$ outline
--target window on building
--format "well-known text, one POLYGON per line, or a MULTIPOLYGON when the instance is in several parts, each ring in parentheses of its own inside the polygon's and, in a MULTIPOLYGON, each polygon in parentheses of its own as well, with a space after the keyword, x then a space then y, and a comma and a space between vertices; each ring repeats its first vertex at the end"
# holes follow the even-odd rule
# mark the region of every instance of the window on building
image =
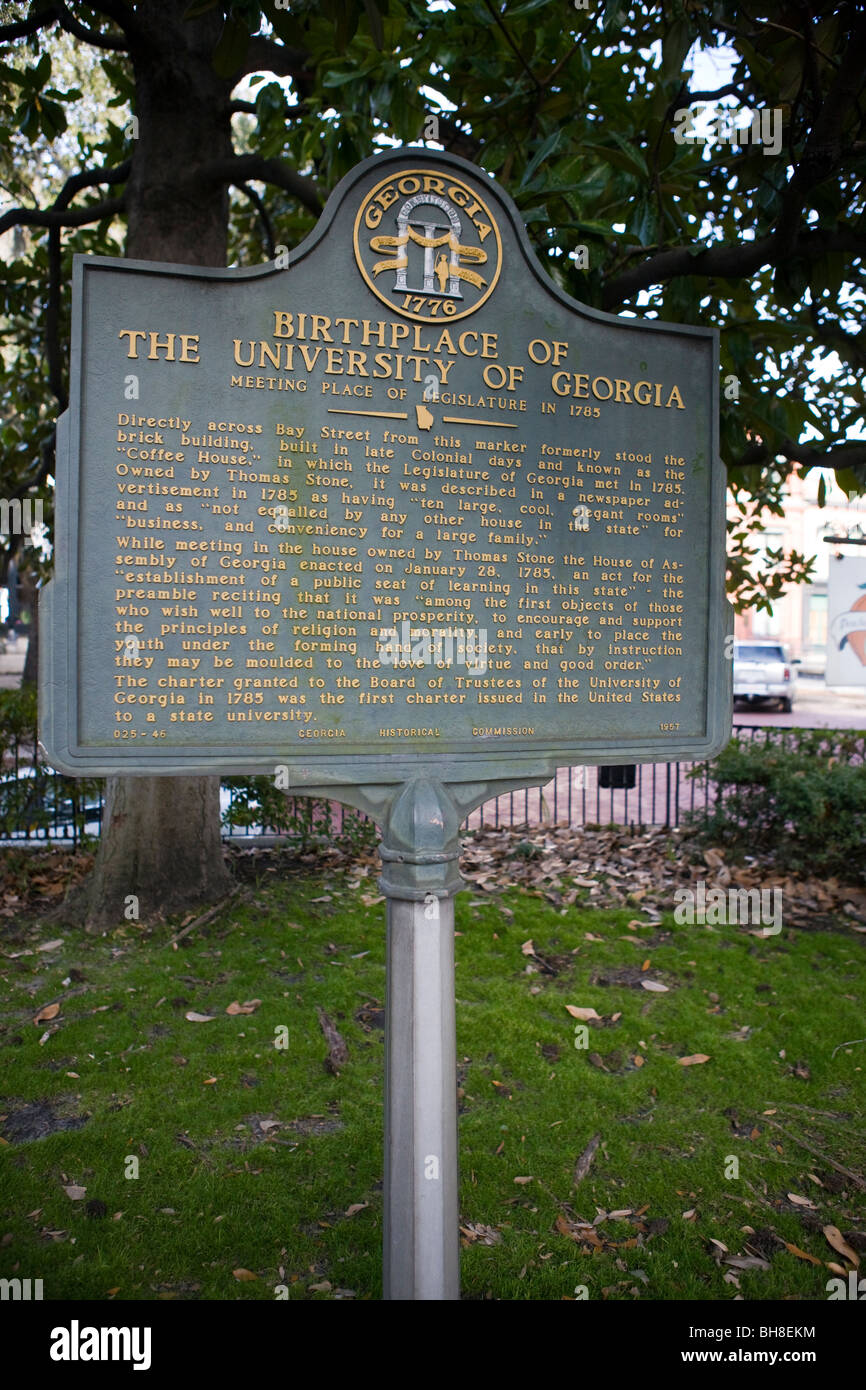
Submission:
POLYGON ((806 597, 804 620, 804 635, 806 648, 824 649, 827 643, 828 603, 827 595, 819 593, 809 593, 806 597))

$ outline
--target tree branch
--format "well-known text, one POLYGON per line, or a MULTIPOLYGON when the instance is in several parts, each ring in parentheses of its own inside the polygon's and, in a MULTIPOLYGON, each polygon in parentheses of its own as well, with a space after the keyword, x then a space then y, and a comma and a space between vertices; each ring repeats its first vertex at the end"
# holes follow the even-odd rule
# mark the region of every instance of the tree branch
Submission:
POLYGON ((87 28, 68 11, 65 4, 59 4, 58 9, 58 16, 61 27, 66 31, 90 45, 107 50, 127 52, 127 44, 123 38, 102 34, 87 28))
MULTIPOLYGON (((229 111, 231 115, 245 113, 256 115, 259 111, 256 102, 239 99, 233 99, 229 104, 229 111)), ((286 119, 296 119, 309 115, 309 104, 304 101, 299 101, 294 105, 289 105, 286 109, 286 119)))
POLYGON ((230 183, 241 187, 250 180, 259 180, 281 188, 296 198, 303 206, 316 215, 321 213, 323 205, 318 187, 313 180, 298 173, 281 159, 267 159, 255 154, 245 154, 204 164, 197 174, 197 181, 207 183, 230 183))
POLYGON ((483 0, 484 5, 515 55, 539 93, 543 90, 541 84, 527 63, 504 24, 489 0, 483 0))
POLYGON ((275 259, 276 249, 273 228, 265 203, 258 193, 247 183, 234 185, 244 193, 257 212, 262 225, 268 260, 275 259))
POLYGON ((135 17, 132 10, 125 0, 88 0, 89 8, 109 19, 113 20, 124 33, 133 33, 135 29, 135 17))
MULTIPOLYGON (((115 51, 126 51, 126 44, 122 38, 99 33, 88 28, 70 13, 65 3, 61 0, 25 20, 0 27, 0 42, 29 36, 58 21, 64 30, 92 46, 115 51)), ((118 15, 124 7, 109 4, 91 5, 96 11, 124 26, 118 15)))
POLYGON ((56 210, 67 207, 77 192, 84 188, 105 184, 109 186, 125 182, 130 174, 132 162, 131 158, 112 168, 105 167, 95 170, 85 170, 70 176, 64 184, 53 206, 56 210))
POLYGON ((66 227, 77 227, 101 220, 104 216, 115 215, 125 209, 125 197, 107 199, 80 209, 70 210, 40 210, 14 209, 0 217, 0 234, 13 226, 66 227))
MULTIPOLYGON (((778 262, 781 245, 778 234, 774 233, 755 241, 712 247, 696 256, 688 248, 682 247, 658 253, 642 264, 619 275, 605 285, 602 301, 603 307, 608 310, 654 284, 663 283, 681 276, 737 278, 752 274, 764 266, 778 262)), ((798 234, 788 253, 812 257, 831 251, 840 251, 862 256, 866 253, 866 238, 847 229, 836 231, 819 230, 798 234)))
POLYGON ((840 323, 824 320, 819 317, 817 306, 813 303, 810 307, 810 317, 813 327, 813 335, 821 344, 830 348, 845 359, 853 369, 862 370, 866 364, 866 346, 856 333, 849 333, 840 323))
POLYGON ((73 211, 67 211, 68 206, 75 194, 85 188, 103 184, 112 185, 125 182, 131 169, 131 160, 126 160, 118 166, 93 170, 85 170, 69 177, 51 207, 47 210, 15 208, 0 217, 0 235, 11 227, 27 225, 49 227, 79 226, 98 220, 109 213, 123 210, 124 198, 106 201, 73 211))
POLYGON ((714 91, 702 92, 687 92, 689 104, 699 101, 714 101, 726 95, 735 95, 744 106, 748 104, 740 83, 732 82, 714 91))
POLYGON ((26 37, 57 21, 60 15, 60 5, 55 5, 29 17, 25 20, 0 26, 0 42, 6 42, 22 37, 26 37))
POLYGON ((477 162, 477 158, 482 148, 482 142, 476 137, 467 132, 461 127, 441 113, 437 113, 443 138, 442 142, 448 150, 458 154, 473 162, 477 162))
POLYGON ((816 449, 807 444, 799 445, 786 438, 774 450, 762 441, 752 444, 735 462, 734 466, 740 468, 756 467, 771 462, 779 455, 791 463, 798 463, 805 467, 824 467, 834 469, 858 467, 866 465, 866 441, 853 441, 824 450, 816 449))
POLYGON ((250 40, 246 55, 235 77, 236 82, 252 73, 264 71, 293 79, 299 91, 305 96, 310 96, 314 86, 314 74, 307 66, 308 54, 305 50, 292 49, 261 36, 254 36, 250 40))

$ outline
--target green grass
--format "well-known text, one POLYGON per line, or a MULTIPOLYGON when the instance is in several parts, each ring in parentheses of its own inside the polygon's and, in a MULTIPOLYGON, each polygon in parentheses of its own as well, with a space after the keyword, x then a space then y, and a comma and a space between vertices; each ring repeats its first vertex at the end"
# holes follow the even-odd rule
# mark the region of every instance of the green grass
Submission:
MULTIPOLYGON (((562 1299, 584 1284, 591 1298, 730 1299, 737 1291, 707 1249, 710 1236, 743 1255, 747 1244, 767 1255, 770 1269, 733 1270, 745 1299, 825 1299, 829 1269, 800 1260, 769 1237, 771 1231, 824 1261, 836 1259, 820 1227, 863 1231, 866 1194, 827 1161, 865 1173, 864 1046, 832 1053, 837 1044, 863 1035, 866 939, 841 922, 837 931, 754 938, 739 928, 629 927, 636 910, 556 909, 541 899, 512 892, 476 908, 467 892, 457 899, 457 981, 462 1225, 496 1228, 498 1244, 471 1241, 461 1253, 464 1298, 562 1299), (618 1209, 643 1213, 598 1223, 596 1252, 566 1234, 573 1222, 618 1209), (580 1050, 566 1004, 595 1008, 604 1019, 580 1050), (588 1175, 573 1189, 574 1164, 596 1132, 602 1139, 588 1175), (536 969, 520 947, 529 937, 554 974, 536 969), (648 993, 640 974, 669 985, 668 993, 648 993), (708 1053, 706 1064, 681 1067, 679 1056, 708 1053), (789 1191, 813 1201, 815 1210, 790 1203, 789 1191), (725 1178, 731 1155, 739 1159, 739 1178, 725 1178)), ((248 900, 171 949, 171 929, 128 926, 103 939, 49 926, 22 929, 5 945, 0 1134, 10 1135, 25 1104, 48 1103, 55 1117, 87 1117, 82 1126, 0 1146, 0 1275, 43 1278, 45 1298, 269 1299, 281 1283, 293 1298, 327 1298, 344 1288, 359 1298, 380 1298, 383 1034, 362 1011, 385 1000, 383 904, 365 907, 342 876, 300 878, 267 871, 248 900), (338 1077, 328 1074, 316 1007, 325 1009, 348 1042, 350 1058, 338 1077), (64 999, 59 1028, 41 1046, 35 1012, 52 1000, 64 999), (226 1016, 229 1002, 261 999, 252 1015, 226 1016), (86 1186, 85 1200, 70 1201, 63 1184, 86 1186), (35 947, 62 934, 62 948, 41 954, 35 947), (212 1023, 188 1022, 188 1010, 217 1015, 212 1023), (275 1029, 288 1028, 288 1048, 274 1048, 275 1029), (255 1117, 282 1121, 263 1135, 255 1117), (238 1267, 258 1277, 239 1283, 238 1267)))

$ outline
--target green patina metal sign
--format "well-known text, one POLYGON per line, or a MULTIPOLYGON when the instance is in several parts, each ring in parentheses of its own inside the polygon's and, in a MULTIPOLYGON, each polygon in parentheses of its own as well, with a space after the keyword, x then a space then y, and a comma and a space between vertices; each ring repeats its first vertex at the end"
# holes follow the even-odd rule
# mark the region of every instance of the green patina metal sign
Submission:
POLYGON ((58 435, 56 577, 44 594, 41 739, 54 766, 76 774, 267 772, 284 765, 293 785, 398 783, 419 768, 447 783, 537 779, 556 764, 706 758, 729 737, 731 694, 724 581, 724 476, 717 454, 717 344, 714 330, 610 316, 572 301, 538 266, 513 203, 484 172, 451 155, 404 148, 376 156, 352 170, 333 194, 314 234, 282 263, 234 272, 79 256, 75 262, 70 406, 58 435))

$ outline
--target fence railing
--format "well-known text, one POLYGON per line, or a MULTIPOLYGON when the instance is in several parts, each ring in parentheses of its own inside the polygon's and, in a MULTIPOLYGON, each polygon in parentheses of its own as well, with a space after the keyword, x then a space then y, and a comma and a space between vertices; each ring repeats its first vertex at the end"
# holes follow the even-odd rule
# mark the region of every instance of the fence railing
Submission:
MULTIPOLYGON (((546 785, 508 792, 483 804, 463 823, 467 829, 513 825, 565 825, 680 826, 686 817, 712 807, 715 791, 708 763, 673 762, 636 765, 634 788, 602 786, 599 767, 561 767, 546 785)), ((23 735, 7 741, 0 768, 0 843, 43 842, 74 847, 86 838, 100 835, 104 809, 104 781, 100 779, 75 779, 56 772, 41 759, 34 736, 23 735)), ((760 726, 738 726, 733 733, 738 740, 763 741, 793 751, 804 737, 826 739, 826 752, 856 763, 866 762, 866 733, 760 726)), ((249 838, 282 833, 269 824, 249 819, 250 795, 233 782, 220 788, 224 836, 249 838), (243 822, 236 810, 243 803, 245 811, 243 822)), ((330 802, 317 814, 317 833, 342 834, 347 816, 357 822, 359 813, 330 802)))

